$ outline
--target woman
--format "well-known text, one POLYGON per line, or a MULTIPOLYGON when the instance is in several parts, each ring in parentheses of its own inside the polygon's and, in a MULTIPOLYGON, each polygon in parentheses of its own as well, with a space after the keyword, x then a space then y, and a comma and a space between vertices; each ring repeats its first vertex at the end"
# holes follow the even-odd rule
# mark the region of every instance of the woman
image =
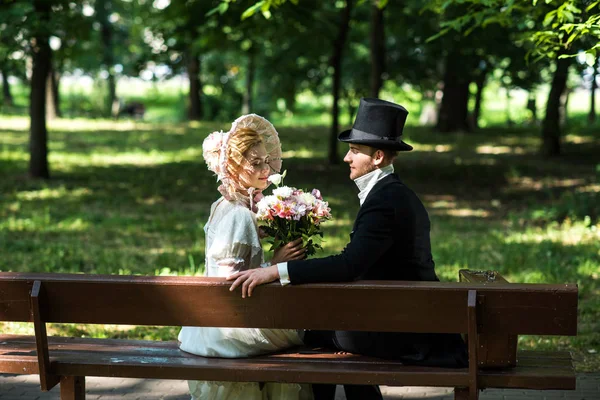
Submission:
MULTIPOLYGON (((226 277, 236 272, 254 268, 260 268, 264 261, 255 214, 255 199, 269 184, 267 177, 281 169, 281 148, 277 132, 270 122, 259 116, 252 114, 240 117, 233 124, 230 132, 214 132, 206 138, 203 144, 203 155, 209 169, 216 174, 221 184, 218 190, 223 196, 212 205, 209 219, 204 228, 206 236, 206 277, 226 277)), ((297 330, 193 327, 183 327, 179 335, 180 350, 207 357, 245 357, 268 353, 302 344, 302 338, 297 330)), ((224 382, 188 381, 192 399, 212 400, 239 399, 259 400, 270 399, 312 399, 310 385, 268 383, 262 386, 254 382, 224 382)), ((275 251, 272 261, 279 262, 304 258, 304 250, 299 239, 275 251)))

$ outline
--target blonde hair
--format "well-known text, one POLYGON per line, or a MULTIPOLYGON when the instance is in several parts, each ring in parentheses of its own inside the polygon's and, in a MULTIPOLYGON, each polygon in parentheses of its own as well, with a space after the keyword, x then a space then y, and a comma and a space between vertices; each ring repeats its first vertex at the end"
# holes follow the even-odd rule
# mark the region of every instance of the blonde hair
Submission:
POLYGON ((247 165, 247 162, 245 154, 251 148, 263 142, 259 134, 254 129, 242 127, 237 129, 231 133, 231 135, 227 145, 226 156, 228 161, 227 166, 227 173, 233 177, 239 175, 247 165))

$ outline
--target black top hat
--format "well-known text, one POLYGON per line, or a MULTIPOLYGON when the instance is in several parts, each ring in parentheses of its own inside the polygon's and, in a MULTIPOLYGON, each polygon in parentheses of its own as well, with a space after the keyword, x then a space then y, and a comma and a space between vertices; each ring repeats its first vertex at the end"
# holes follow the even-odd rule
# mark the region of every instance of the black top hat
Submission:
POLYGON ((409 151, 414 148, 401 140, 403 128, 408 114, 408 111, 403 107, 394 103, 375 98, 361 98, 356 118, 352 129, 340 133, 338 137, 339 141, 365 145, 381 149, 386 149, 400 151, 409 151))

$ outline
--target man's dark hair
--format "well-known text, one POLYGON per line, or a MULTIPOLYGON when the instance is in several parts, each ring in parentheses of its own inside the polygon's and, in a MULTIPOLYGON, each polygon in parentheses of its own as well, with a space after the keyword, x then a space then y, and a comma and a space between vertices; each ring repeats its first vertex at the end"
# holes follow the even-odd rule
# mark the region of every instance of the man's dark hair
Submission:
POLYGON ((392 161, 392 163, 397 156, 399 152, 395 150, 385 149, 378 149, 376 150, 381 150, 384 154, 385 158, 392 161))

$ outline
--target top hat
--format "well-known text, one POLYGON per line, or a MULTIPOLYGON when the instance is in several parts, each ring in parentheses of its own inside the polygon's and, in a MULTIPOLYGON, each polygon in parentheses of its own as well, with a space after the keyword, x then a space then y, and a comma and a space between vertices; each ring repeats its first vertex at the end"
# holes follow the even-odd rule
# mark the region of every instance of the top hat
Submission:
POLYGON ((386 150, 405 151, 409 151, 414 148, 401 140, 402 132, 408 113, 404 107, 394 103, 375 98, 361 98, 357 115, 352 128, 339 134, 338 139, 343 142, 359 144, 386 150))

